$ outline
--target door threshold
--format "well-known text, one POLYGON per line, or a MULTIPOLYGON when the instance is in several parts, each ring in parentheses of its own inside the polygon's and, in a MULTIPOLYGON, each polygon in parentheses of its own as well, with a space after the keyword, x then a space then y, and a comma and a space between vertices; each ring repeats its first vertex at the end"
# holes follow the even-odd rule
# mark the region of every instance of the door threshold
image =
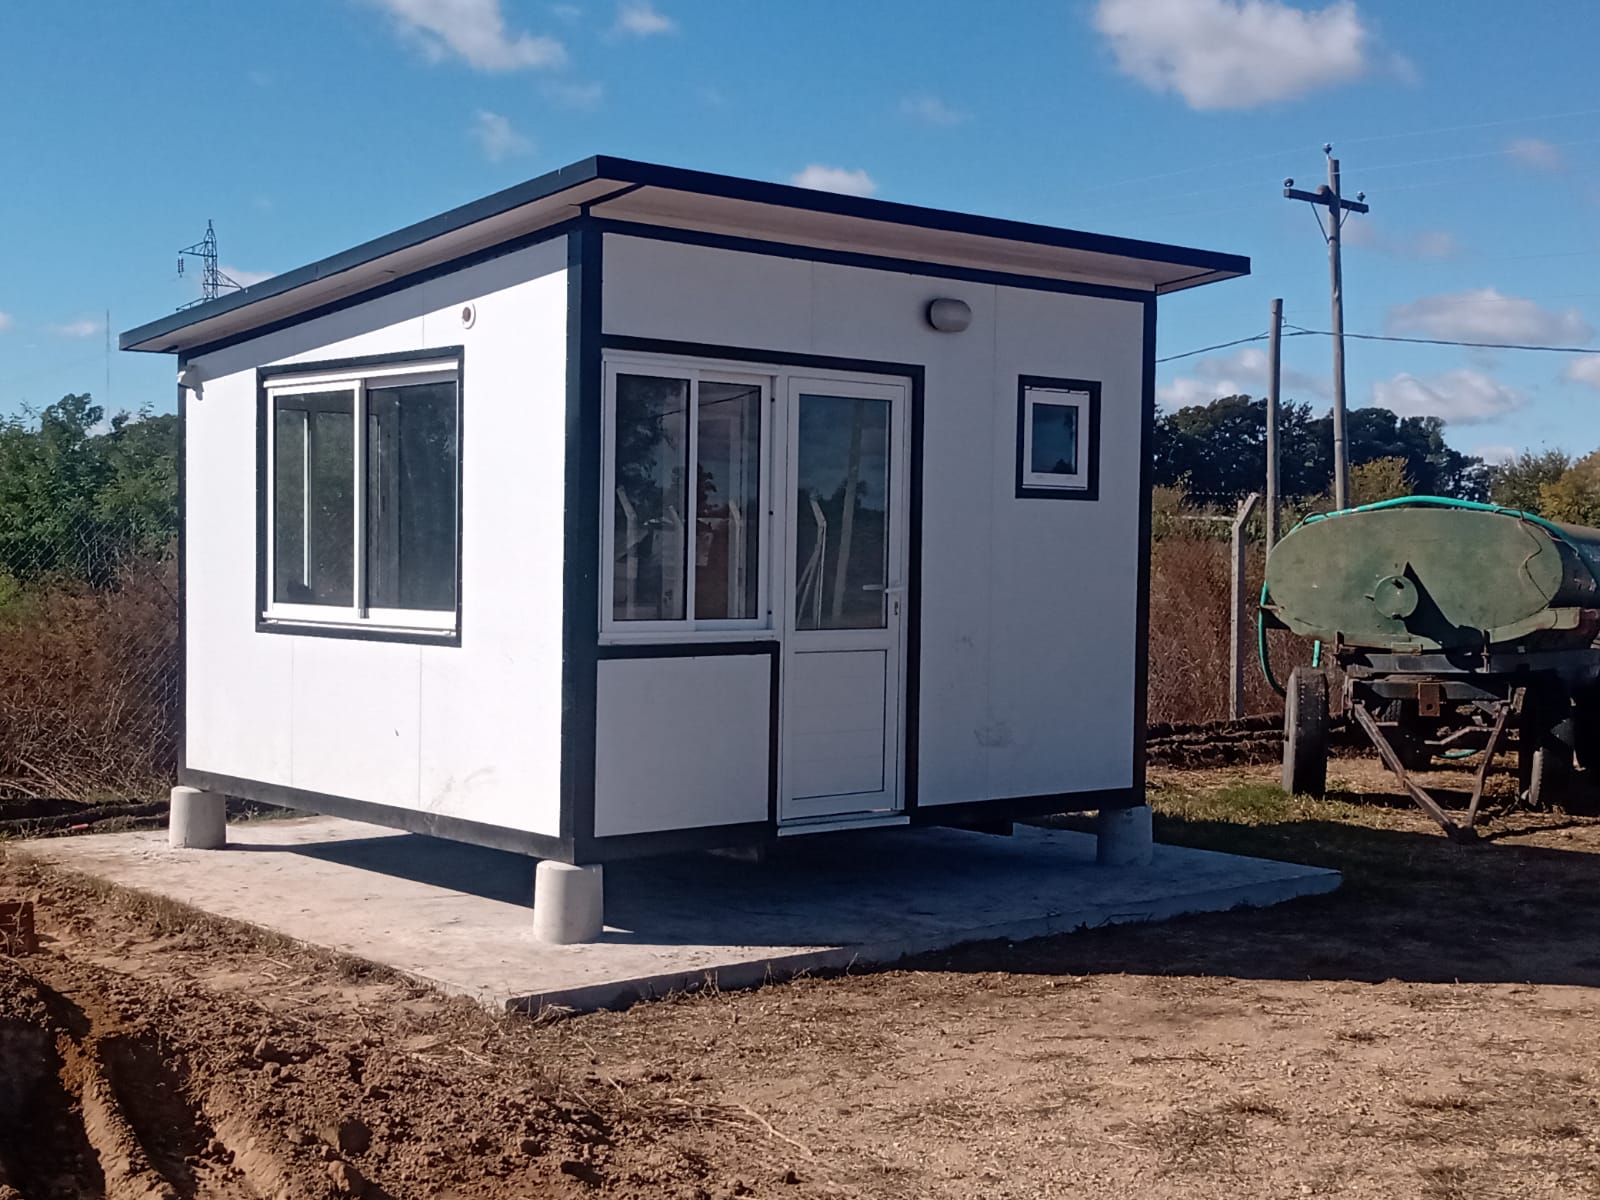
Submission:
POLYGON ((826 832, 909 825, 909 816, 903 813, 885 814, 879 812, 841 817, 828 817, 804 819, 780 825, 777 830, 777 836, 782 837, 826 832))

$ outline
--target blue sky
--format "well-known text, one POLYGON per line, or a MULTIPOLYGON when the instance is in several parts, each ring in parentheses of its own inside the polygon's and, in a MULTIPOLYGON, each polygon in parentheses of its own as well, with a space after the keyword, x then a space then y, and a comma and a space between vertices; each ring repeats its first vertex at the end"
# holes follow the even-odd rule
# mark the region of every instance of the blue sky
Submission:
MULTIPOLYGON (((1270 297, 1282 295, 1290 323, 1328 328, 1326 253, 1309 207, 1280 197, 1284 176, 1314 188, 1324 177, 1323 142, 1342 157, 1346 193, 1365 190, 1374 212, 1346 224, 1346 327, 1354 332, 1599 347, 1600 97, 1591 87, 1600 9, 1579 0, 1512 6, 1501 0, 1317 3, 1238 0, 744 4, 714 0, 286 0, 252 5, 143 2, 0 6, 0 151, 9 168, 0 204, 0 413, 106 387, 105 311, 115 332, 160 316, 196 294, 194 276, 175 278, 176 253, 216 220, 223 266, 243 282, 288 269, 597 151, 772 180, 802 180, 898 200, 1250 254, 1255 276, 1173 297, 1162 303, 1160 351, 1164 356, 1264 332, 1270 297)), ((1351 342, 1350 402, 1446 416, 1453 445, 1476 453, 1550 444, 1582 453, 1600 444, 1600 357, 1351 342)), ((1167 405, 1264 388, 1259 343, 1164 365, 1160 393, 1167 405)), ((171 407, 173 364, 166 356, 110 355, 111 407, 171 407)), ((1285 344, 1287 394, 1327 405, 1328 339, 1302 336, 1285 344)))

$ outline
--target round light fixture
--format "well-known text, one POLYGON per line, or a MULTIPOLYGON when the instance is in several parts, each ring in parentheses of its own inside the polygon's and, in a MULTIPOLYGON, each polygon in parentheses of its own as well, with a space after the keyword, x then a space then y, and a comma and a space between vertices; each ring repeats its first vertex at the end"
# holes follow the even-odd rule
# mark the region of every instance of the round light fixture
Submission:
POLYGON ((952 298, 936 298, 928 303, 925 314, 928 324, 937 331, 951 333, 958 333, 967 329, 971 322, 971 307, 963 300, 952 298))

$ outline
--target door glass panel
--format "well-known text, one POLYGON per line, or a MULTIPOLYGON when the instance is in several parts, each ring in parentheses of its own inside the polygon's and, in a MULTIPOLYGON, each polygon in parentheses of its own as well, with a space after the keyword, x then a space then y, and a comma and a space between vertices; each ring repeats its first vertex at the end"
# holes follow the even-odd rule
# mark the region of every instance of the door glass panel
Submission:
POLYGON ((760 467, 761 388, 753 385, 701 381, 698 392, 695 615, 698 620, 756 619, 759 595, 760 467))
POLYGON ((688 380, 623 374, 616 379, 615 492, 613 543, 613 617, 617 620, 681 620, 686 617, 686 529, 687 513, 689 384, 688 380))
POLYGON ((797 443, 795 597, 795 627, 801 630, 886 628, 885 588, 888 583, 888 506, 891 403, 886 400, 803 394, 798 398, 797 443))

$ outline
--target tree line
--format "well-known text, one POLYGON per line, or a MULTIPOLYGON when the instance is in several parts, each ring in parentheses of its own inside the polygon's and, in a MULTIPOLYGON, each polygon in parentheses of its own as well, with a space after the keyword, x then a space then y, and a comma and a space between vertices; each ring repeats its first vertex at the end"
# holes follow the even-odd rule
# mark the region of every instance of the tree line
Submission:
MULTIPOLYGON (((1528 450, 1496 465, 1448 446, 1443 419, 1430 416, 1399 416, 1386 408, 1370 407, 1349 410, 1346 423, 1354 502, 1362 503, 1409 494, 1442 496, 1473 501, 1490 501, 1569 523, 1600 526, 1600 450, 1577 459, 1560 450, 1528 450)), ((1266 400, 1233 395, 1158 415, 1155 428, 1154 473, 1157 486, 1178 490, 1199 503, 1230 507, 1252 491, 1263 491, 1266 471, 1266 400)), ((1309 404, 1290 401, 1279 406, 1279 480, 1284 500, 1299 508, 1314 507, 1332 491, 1332 413, 1316 415, 1309 404)))
POLYGON ((165 553, 176 537, 179 519, 177 490, 179 433, 177 415, 144 411, 110 417, 86 394, 69 394, 41 411, 0 418, 0 592, 39 580, 67 578, 102 586, 112 581, 129 554, 154 555, 165 553))

